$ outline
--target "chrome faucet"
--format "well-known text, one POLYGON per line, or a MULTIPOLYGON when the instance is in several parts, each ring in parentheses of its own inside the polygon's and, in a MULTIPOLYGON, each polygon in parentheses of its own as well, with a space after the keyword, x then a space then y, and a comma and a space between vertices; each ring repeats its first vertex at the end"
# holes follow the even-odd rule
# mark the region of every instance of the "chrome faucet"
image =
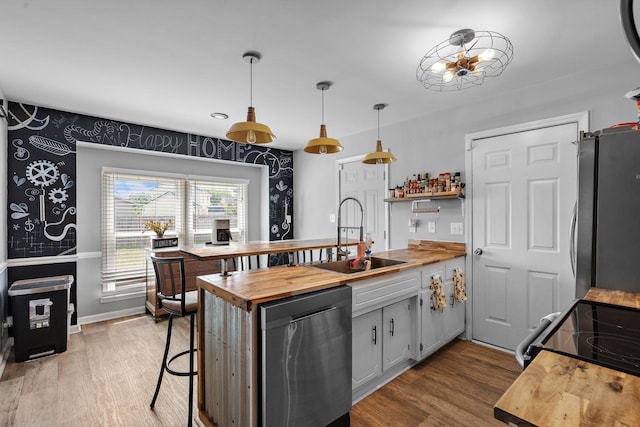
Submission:
POLYGON ((337 251, 336 259, 339 260, 343 258, 348 259, 349 252, 345 244, 345 249, 342 248, 341 239, 341 234, 342 230, 359 229, 359 237, 360 241, 363 241, 363 222, 364 212, 362 204, 354 197, 345 197, 340 203, 338 209, 337 239, 337 251), (347 226, 343 227, 341 221, 341 208, 344 203, 349 200, 352 200, 356 202, 360 208, 361 216, 360 227, 347 226))

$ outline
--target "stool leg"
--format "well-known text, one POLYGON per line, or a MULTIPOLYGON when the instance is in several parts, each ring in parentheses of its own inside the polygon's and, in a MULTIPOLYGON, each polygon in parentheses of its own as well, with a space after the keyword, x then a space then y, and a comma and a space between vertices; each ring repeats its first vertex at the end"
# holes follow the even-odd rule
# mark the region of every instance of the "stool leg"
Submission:
POLYGON ((194 368, 194 363, 193 358, 194 354, 194 338, 195 314, 190 314, 190 341, 189 364, 189 389, 188 412, 188 427, 192 427, 193 409, 192 405, 193 403, 193 398, 194 368))
POLYGON ((150 407, 154 408, 155 404, 160 388, 166 366, 167 359, 170 346, 171 335, 173 319, 173 315, 170 313, 168 321, 167 335, 165 349, 161 367, 156 388, 150 407))

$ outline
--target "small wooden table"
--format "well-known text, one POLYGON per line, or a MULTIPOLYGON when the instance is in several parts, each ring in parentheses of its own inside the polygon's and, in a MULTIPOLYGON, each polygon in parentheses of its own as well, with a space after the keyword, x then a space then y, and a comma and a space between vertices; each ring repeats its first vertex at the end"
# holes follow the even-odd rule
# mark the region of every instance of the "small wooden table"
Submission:
MULTIPOLYGON (((548 351, 542 350, 494 406, 494 417, 512 426, 640 426, 640 377, 548 351)), ((631 307, 640 309, 640 293, 600 289, 593 288, 583 299, 631 307)))

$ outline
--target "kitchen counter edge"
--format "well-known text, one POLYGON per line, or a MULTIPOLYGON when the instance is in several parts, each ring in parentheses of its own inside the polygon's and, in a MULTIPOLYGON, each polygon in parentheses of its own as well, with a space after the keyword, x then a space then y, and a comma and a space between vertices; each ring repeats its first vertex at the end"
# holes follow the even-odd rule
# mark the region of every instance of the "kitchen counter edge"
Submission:
POLYGON ((350 274, 343 274, 320 269, 307 265, 281 266, 238 272, 233 272, 226 276, 215 274, 204 275, 197 278, 197 285, 201 290, 209 292, 247 311, 251 311, 255 305, 269 301, 288 297, 350 283, 365 279, 421 267, 435 263, 461 257, 466 255, 466 250, 452 250, 442 249, 430 250, 406 248, 375 253, 374 256, 402 261, 405 263, 373 270, 350 274))

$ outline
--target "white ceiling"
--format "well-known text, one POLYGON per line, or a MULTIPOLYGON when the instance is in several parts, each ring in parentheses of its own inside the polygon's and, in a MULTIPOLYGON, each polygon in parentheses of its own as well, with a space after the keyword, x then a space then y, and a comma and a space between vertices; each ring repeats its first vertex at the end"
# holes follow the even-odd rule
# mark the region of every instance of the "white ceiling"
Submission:
POLYGON ((335 82, 325 94, 325 119, 330 137, 340 138, 376 128, 377 117, 372 105, 382 103, 390 104, 381 114, 382 126, 485 99, 498 92, 505 93, 577 73, 584 69, 602 69, 605 79, 607 67, 627 63, 631 54, 622 33, 617 2, 609 0, 392 0, 135 0, 36 0, 30 1, 0 0, 0 90, 10 100, 207 136, 224 137, 227 129, 236 121, 244 121, 249 103, 249 66, 241 56, 250 49, 262 53, 262 61, 253 67, 253 99, 258 121, 269 125, 279 139, 271 146, 296 151, 319 133, 321 94, 314 85, 322 79, 335 82), (457 92, 438 93, 426 90, 416 81, 415 72, 420 59, 430 48, 461 28, 496 31, 509 37, 514 46, 514 59, 504 73, 481 86, 457 92), (226 122, 211 118, 210 112, 226 112, 230 117, 226 122))

